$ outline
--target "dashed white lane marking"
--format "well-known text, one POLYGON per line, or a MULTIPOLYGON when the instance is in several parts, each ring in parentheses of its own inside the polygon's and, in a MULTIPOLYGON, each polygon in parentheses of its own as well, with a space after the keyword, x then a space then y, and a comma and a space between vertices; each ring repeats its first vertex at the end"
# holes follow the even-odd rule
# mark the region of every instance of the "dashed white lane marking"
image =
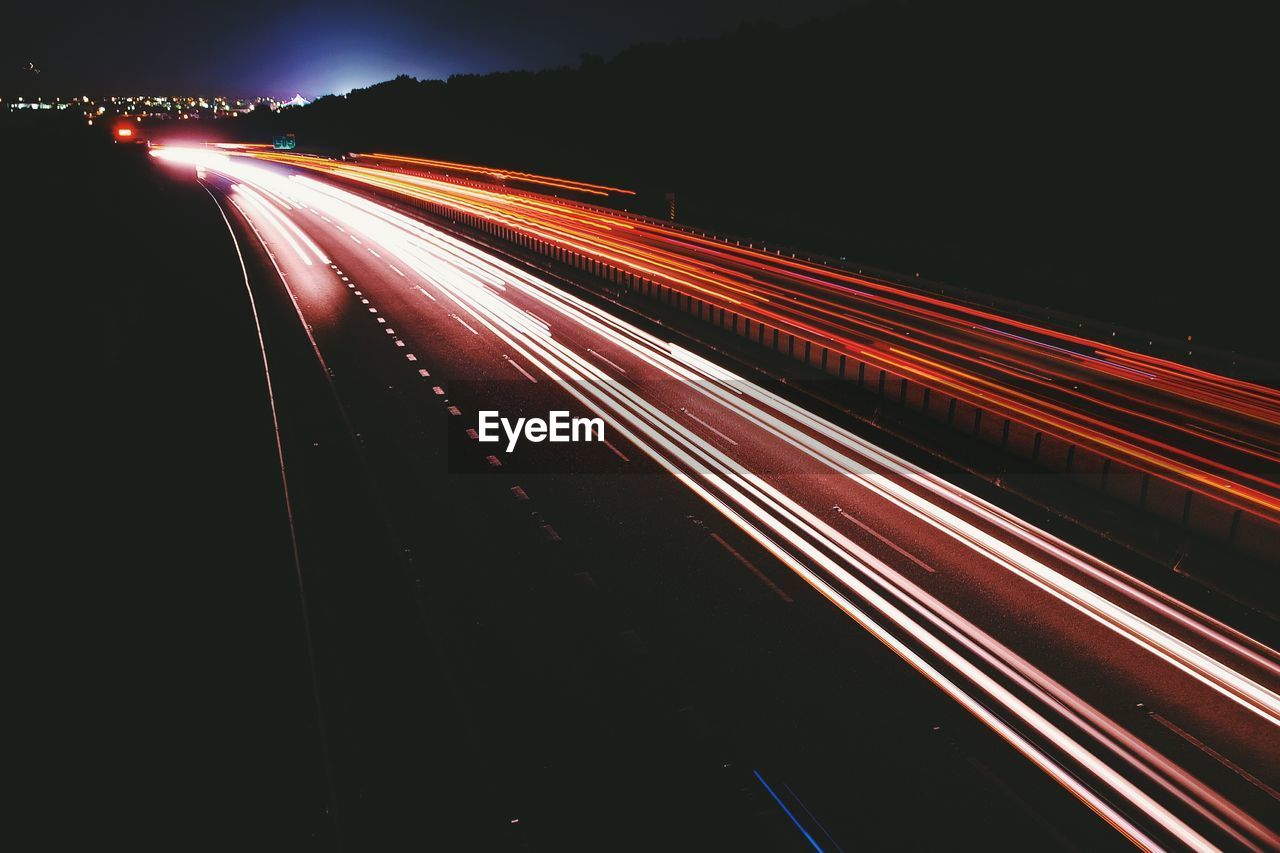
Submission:
POLYGON ((340 231, 344 233, 346 233, 345 229, 342 226, 335 223, 335 227, 340 231))
POLYGON ((321 217, 324 222, 329 223, 332 221, 328 219, 328 218, 321 214, 321 217))
POLYGON ((378 323, 383 324, 387 323, 386 322, 385 318, 379 317, 377 318, 376 318, 378 323))
POLYGON ((385 333, 389 335, 393 335, 395 334, 394 329, 388 327, 384 329, 385 333))
POLYGON ((367 247, 369 252, 375 256, 381 260, 382 256, 370 247, 367 247))
POLYGON ((358 244, 363 245, 362 241, 358 239, 355 235, 349 235, 353 241, 357 242, 358 244))
POLYGON ((451 405, 447 407, 448 413, 452 416, 460 416, 461 412, 459 408, 455 405, 451 405))
POLYGON ((348 282, 347 285, 350 289, 354 289, 355 287, 354 283, 352 283, 348 282))
POLYGON ((428 378, 430 375, 429 371, 425 369, 419 369, 419 375, 424 378, 428 378))
POLYGON ((498 457, 493 455, 486 456, 486 460, 491 467, 497 468, 502 466, 502 464, 498 457))
POLYGON ((377 313, 377 309, 372 307, 371 307, 367 310, 371 313, 377 313))
POLYGON ((836 514, 852 522, 864 531, 870 534, 902 556, 929 573, 937 573, 934 569, 887 538, 879 532, 866 524, 859 519, 847 513, 839 507, 835 507, 836 514))
POLYGON ((433 301, 438 301, 434 296, 420 286, 415 284, 415 288, 421 292, 421 293, 429 298, 433 301))
POLYGON ((686 408, 681 408, 680 411, 688 417, 714 433, 732 445, 737 446, 737 442, 705 421, 689 412, 686 408))
POLYGON ((394 344, 398 347, 404 347, 406 346, 405 342, 400 340, 396 340, 394 344))
POLYGON ((502 358, 514 367, 531 382, 536 383, 538 380, 526 370, 526 369, 513 359, 504 354, 502 358))
POLYGON ((464 432, 470 439, 474 440, 478 440, 478 432, 473 428, 469 428, 464 432))
POLYGON ((405 278, 405 274, 399 270, 393 265, 389 265, 390 269, 398 275, 405 278))
POLYGON ((470 331, 475 335, 479 334, 477 330, 472 327, 458 316, 456 313, 450 313, 449 316, 454 319, 470 331))
POLYGON ((606 363, 623 373, 627 373, 626 369, 620 366, 601 354, 588 347, 587 351, 606 363))
POLYGON ((718 534, 713 532, 709 535, 731 555, 746 567, 760 580, 784 601, 791 604, 794 600, 749 560, 735 549, 718 534))
POLYGON ((629 462, 630 458, 619 450, 619 449, 606 439, 604 442, 608 448, 625 462, 629 462))
POLYGON ((417 357, 413 353, 406 354, 406 359, 411 362, 417 362, 417 357))
POLYGON ((369 304, 369 300, 366 298, 362 298, 361 301, 364 304, 369 304))
POLYGON ((435 394, 442 397, 445 393, 444 389, 440 386, 436 385, 438 386, 433 386, 432 390, 435 394))

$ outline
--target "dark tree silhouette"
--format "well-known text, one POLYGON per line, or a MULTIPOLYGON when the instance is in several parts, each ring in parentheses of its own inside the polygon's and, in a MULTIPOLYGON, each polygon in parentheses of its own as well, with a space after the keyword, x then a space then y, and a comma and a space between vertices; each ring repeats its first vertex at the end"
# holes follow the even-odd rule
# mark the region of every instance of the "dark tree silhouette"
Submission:
POLYGON ((680 218, 687 222, 959 283, 1181 335, 1192 333, 1231 346, 1251 333, 1261 342, 1268 332, 1228 310, 1219 317, 1197 296, 1208 277, 1249 283, 1256 274, 1248 249, 1263 233, 1231 195, 1256 182, 1262 156, 1262 64, 1267 53, 1239 43, 1248 22, 1227 22, 1233 41, 1225 41, 1201 12, 1131 10, 1075 4, 987 2, 873 2, 854 6, 838 17, 788 29, 766 24, 746 25, 722 37, 635 46, 606 61, 584 54, 580 67, 420 80, 405 76, 282 114, 247 117, 241 134, 263 139, 280 130, 294 131, 302 145, 412 153, 595 180, 638 189, 644 210, 664 216, 666 192, 678 192, 680 218))

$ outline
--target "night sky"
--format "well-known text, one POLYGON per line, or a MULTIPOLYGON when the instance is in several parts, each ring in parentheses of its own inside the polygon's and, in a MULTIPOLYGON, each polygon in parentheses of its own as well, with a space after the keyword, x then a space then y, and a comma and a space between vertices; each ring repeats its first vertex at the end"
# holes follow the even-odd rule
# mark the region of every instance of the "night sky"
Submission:
POLYGON ((583 51, 608 56, 636 42, 714 35, 746 21, 763 20, 791 24, 832 13, 849 3, 836 0, 568 0, 469 2, 465 0, 362 0, 355 2, 284 3, 238 0, 216 3, 148 2, 81 2, 71 3, 25 2, 6 11, 0 42, 3 65, 0 94, 102 94, 157 93, 243 96, 341 93, 404 73, 421 78, 443 78, 451 74, 576 65, 583 51), (37 76, 24 69, 30 62, 42 71, 37 76))

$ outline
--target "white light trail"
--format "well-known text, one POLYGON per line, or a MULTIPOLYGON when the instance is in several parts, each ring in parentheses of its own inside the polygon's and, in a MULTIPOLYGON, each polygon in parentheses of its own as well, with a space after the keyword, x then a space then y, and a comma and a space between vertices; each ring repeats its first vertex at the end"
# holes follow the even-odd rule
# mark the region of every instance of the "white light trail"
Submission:
MULTIPOLYGON (((810 511, 796 498, 680 423, 669 411, 605 372, 553 333, 556 328, 572 329, 575 337, 595 338, 700 395, 708 409, 799 453, 1131 643, 1135 650, 1168 664, 1268 722, 1280 727, 1280 694, 1240 669, 1241 663, 1270 678, 1280 674, 1276 652, 992 505, 686 350, 629 326, 608 313, 490 255, 365 198, 307 178, 289 178, 260 167, 220 162, 215 169, 244 182, 290 185, 288 195, 381 247, 395 259, 395 272, 420 276, 458 307, 449 315, 476 334, 485 329, 535 371, 557 381, 584 406, 609 420, 622 435, 872 634, 1141 847, 1159 846, 1131 817, 1137 814, 1192 849, 1213 849, 1208 840, 1137 781, 1153 785, 1244 845, 1280 846, 1279 837, 1100 711, 810 511), (515 303, 532 299, 546 322, 515 303)), ((236 194, 252 202, 251 210, 271 219, 307 265, 308 257, 289 237, 292 231, 320 258, 321 251, 288 217, 242 185, 236 194)), ((723 436, 717 428, 686 410, 687 416, 723 436)))

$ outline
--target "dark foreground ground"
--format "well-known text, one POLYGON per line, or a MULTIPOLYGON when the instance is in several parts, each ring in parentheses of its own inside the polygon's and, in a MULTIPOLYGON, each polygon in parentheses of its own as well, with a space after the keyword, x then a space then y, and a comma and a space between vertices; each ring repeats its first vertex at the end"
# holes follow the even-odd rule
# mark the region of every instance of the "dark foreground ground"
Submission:
POLYGON ((34 611, 21 647, 23 746, 32 769, 23 786, 42 807, 40 827, 48 848, 65 847, 67 832, 81 838, 123 838, 145 847, 233 846, 261 831, 260 840, 324 832, 323 775, 298 602, 270 420, 255 333, 236 263, 202 200, 184 189, 155 183, 144 154, 52 136, 21 140, 19 190, 5 212, 19 216, 22 281, 33 307, 25 321, 11 314, 21 342, 12 409, 25 441, 12 449, 19 503, 34 505, 45 524, 26 528, 37 536, 35 557, 22 572, 49 586, 51 607, 34 611))

